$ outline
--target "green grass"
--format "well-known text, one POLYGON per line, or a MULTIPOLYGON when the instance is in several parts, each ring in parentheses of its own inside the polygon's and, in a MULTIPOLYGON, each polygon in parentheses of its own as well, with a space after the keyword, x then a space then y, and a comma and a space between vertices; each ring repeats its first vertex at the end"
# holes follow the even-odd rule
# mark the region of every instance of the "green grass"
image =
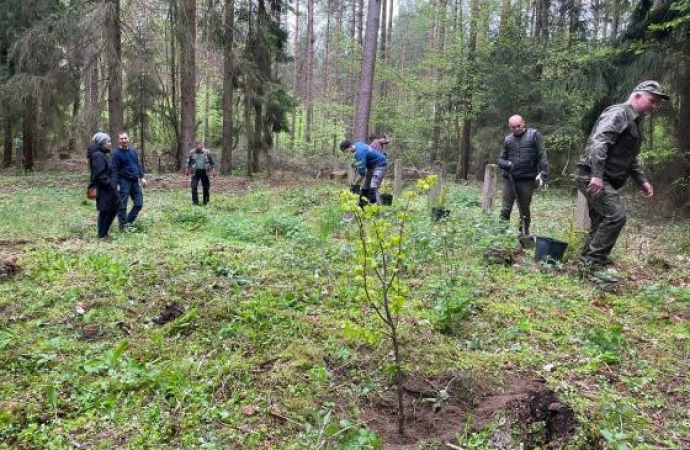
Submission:
MULTIPOLYGON (((0 256, 20 255, 19 274, 0 280, 0 449, 165 449, 192 448, 215 449, 378 449, 378 436, 359 421, 364 397, 386 386, 390 352, 377 318, 365 309, 352 276, 356 242, 355 227, 340 222, 339 188, 309 184, 272 188, 255 181, 247 191, 214 192, 209 207, 191 207, 187 190, 157 190, 155 181, 145 192, 145 207, 136 226, 106 242, 95 240, 95 206, 84 199, 84 175, 38 174, 31 177, 0 177, 0 256), (166 324, 157 323, 167 305, 177 304, 185 313, 166 324)), ((479 187, 452 186, 447 195, 451 219, 434 225, 421 200, 409 225, 410 244, 404 278, 413 292, 404 312, 403 353, 407 369, 430 374, 459 373, 497 383, 512 376, 538 373, 575 412, 580 424, 570 448, 669 449, 687 448, 690 431, 690 296, 688 288, 690 229, 686 223, 648 224, 637 218, 635 210, 615 252, 620 270, 631 280, 618 292, 602 292, 572 274, 572 260, 554 268, 535 265, 528 258, 511 267, 487 264, 483 253, 491 246, 515 247, 515 225, 503 232, 494 211, 483 215, 478 205, 479 187)), ((572 241, 579 237, 568 229, 575 200, 554 189, 534 196, 534 233, 572 241)), ((464 434, 462 443, 478 448, 488 441, 488 433, 464 434)))

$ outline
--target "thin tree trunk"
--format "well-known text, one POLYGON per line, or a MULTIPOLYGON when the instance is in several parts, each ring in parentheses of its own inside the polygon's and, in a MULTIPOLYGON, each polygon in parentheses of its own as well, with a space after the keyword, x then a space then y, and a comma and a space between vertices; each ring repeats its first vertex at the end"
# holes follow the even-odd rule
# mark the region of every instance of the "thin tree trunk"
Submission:
POLYGON ((502 0, 501 6, 501 10, 499 26, 499 34, 504 34, 508 25, 510 19, 511 7, 511 0, 502 0))
POLYGON ((109 129, 112 137, 124 129, 124 116, 122 100, 122 78, 121 55, 121 29, 120 6, 120 0, 107 0, 108 6, 105 23, 106 37, 106 49, 108 73, 108 97, 109 129))
POLYGON ((4 136, 4 141, 3 162, 2 167, 6 168, 10 166, 12 161, 12 152, 13 148, 12 143, 12 123, 9 117, 5 117, 3 120, 4 136))
POLYGON ((34 165, 35 135, 37 124, 37 107, 36 100, 32 92, 26 96, 24 113, 22 123, 23 139, 22 137, 23 166, 18 169, 26 171, 33 171, 34 165))
POLYGON ((85 125, 87 133, 89 137, 100 130, 101 105, 100 100, 99 69, 99 61, 97 53, 96 42, 89 40, 85 54, 85 81, 84 79, 85 89, 84 97, 85 105, 85 125))
MULTIPOLYGON (((360 47, 363 47, 364 13, 364 0, 357 0, 358 4, 357 23, 357 40, 360 47)), ((368 19, 367 22, 368 24, 368 19)))
POLYGON ((244 121, 247 144, 247 151, 246 174, 250 178, 254 172, 254 149, 256 144, 254 140, 254 135, 252 126, 251 101, 251 97, 249 87, 246 86, 244 100, 244 121))
POLYGON ((233 54, 234 38, 234 0, 225 0, 223 58, 224 56, 223 77, 223 116, 221 174, 226 175, 230 175, 232 171, 233 136, 234 118, 234 90, 233 86, 234 74, 234 58, 233 54))
POLYGON ((169 12, 170 27, 171 31, 170 40, 170 82, 171 86, 170 105, 170 119, 175 138, 173 145, 177 163, 177 170, 181 167, 186 154, 182 146, 180 124, 179 119, 178 76, 177 53, 178 11, 176 2, 171 2, 169 12))
POLYGON ((330 99, 331 82, 331 29, 332 4, 333 4, 332 0, 327 0, 327 11, 325 35, 324 42, 325 40, 325 54, 324 58, 325 62, 324 67, 324 88, 327 99, 330 99))
POLYGON ((363 53, 363 57, 359 88, 358 89, 358 98, 355 116, 355 140, 363 141, 367 139, 370 116, 371 112, 372 96, 376 62, 376 58, 380 8, 380 0, 369 0, 369 6, 367 14, 367 28, 366 39, 363 53))
POLYGON ((78 121, 81 105, 81 93, 78 89, 73 100, 72 114, 70 120, 69 141, 68 139, 67 151, 71 154, 76 152, 77 142, 77 129, 78 121))
POLYGON ((385 56, 384 54, 386 64, 390 64, 390 54, 392 43, 393 18, 394 4, 394 0, 388 0, 388 6, 389 4, 387 20, 388 21, 386 29, 387 36, 386 37, 386 43, 385 56))
POLYGON ((471 0, 471 11, 470 28, 468 46, 468 53, 467 86, 463 94, 463 98, 462 103, 464 107, 462 125, 462 134, 460 143, 456 173, 457 180, 467 180, 469 169, 472 119, 474 80, 476 70, 475 65, 477 41, 477 33, 479 25, 479 13, 481 10, 480 0, 471 0))
POLYGON ((182 156, 179 161, 180 166, 184 163, 183 159, 187 151, 193 147, 196 121, 196 12, 196 0, 182 0, 183 11, 179 21, 178 39, 180 44, 180 59, 181 71, 180 84, 181 114, 180 145, 182 149, 182 156))
MULTIPOLYGON (((433 126, 432 141, 433 141, 430 156, 430 162, 433 164, 438 159, 438 149, 440 148, 441 134, 441 123, 442 97, 441 93, 437 93, 434 108, 433 126)), ((436 17, 436 24, 437 33, 436 46, 434 50, 435 54, 440 58, 444 51, 446 27, 446 0, 440 0, 438 5, 436 17)), ((434 85, 439 87, 442 75, 442 70, 435 66, 434 85)))
MULTIPOLYGON (((300 57, 300 30, 299 26, 300 22, 299 13, 299 0, 295 0, 295 7, 294 11, 295 17, 295 28, 294 26, 295 33, 294 40, 293 63, 292 93, 295 97, 299 97, 298 89, 299 83, 298 84, 300 57)), ((290 132, 291 136, 291 146, 294 151, 296 136, 296 125, 297 105, 295 105, 292 110, 291 123, 291 128, 290 132)))
POLYGON ((314 94, 313 90, 314 70, 314 0, 307 0, 307 43, 306 86, 305 99, 306 115, 305 138, 307 144, 311 144, 313 124, 313 102, 314 94))
POLYGON ((614 39, 617 37, 621 15, 621 0, 613 0, 612 10, 611 31, 611 38, 614 39))

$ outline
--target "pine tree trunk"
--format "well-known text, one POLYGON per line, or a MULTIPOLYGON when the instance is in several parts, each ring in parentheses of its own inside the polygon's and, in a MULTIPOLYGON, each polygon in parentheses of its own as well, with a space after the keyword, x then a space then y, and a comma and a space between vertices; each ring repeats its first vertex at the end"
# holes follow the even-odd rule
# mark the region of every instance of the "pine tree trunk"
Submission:
POLYGON ((181 104, 180 117, 180 145, 182 149, 182 157, 179 162, 182 166, 185 153, 194 146, 194 137, 196 118, 196 0, 182 0, 183 11, 178 24, 178 39, 180 46, 180 100, 181 104))
POLYGON ((124 127, 124 118, 122 96, 121 37, 120 0, 106 0, 108 7, 106 15, 105 27, 106 37, 106 49, 108 73, 108 98, 109 128, 112 140, 124 127))
POLYGON ((377 44, 379 23, 380 5, 380 0, 369 0, 369 6, 367 14, 367 26, 366 39, 363 52, 363 57, 355 119, 355 140, 362 141, 366 140, 368 136, 368 130, 371 111, 372 98, 376 61, 377 44))
POLYGON ((234 114, 234 89, 233 85, 234 73, 234 60, 233 56, 234 36, 234 0, 225 0, 223 56, 224 57, 223 68, 223 114, 221 174, 229 176, 232 172, 232 166, 234 114))

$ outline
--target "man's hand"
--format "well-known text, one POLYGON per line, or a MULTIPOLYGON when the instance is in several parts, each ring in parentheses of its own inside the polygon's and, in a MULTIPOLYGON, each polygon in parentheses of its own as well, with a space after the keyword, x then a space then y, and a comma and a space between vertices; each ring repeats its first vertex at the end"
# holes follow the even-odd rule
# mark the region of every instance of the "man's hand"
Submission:
POLYGON ((588 186, 588 193, 593 196, 597 196, 601 193, 603 189, 604 183, 602 178, 592 177, 590 182, 588 186))
POLYGON ((217 176, 217 171, 214 167, 212 170, 212 176, 215 177, 217 176))
POLYGON ((652 197, 654 193, 652 185, 648 182, 645 182, 641 187, 641 189, 643 197, 648 198, 652 197))
POLYGON ((146 187, 147 185, 148 184, 146 179, 144 178, 143 177, 140 181, 140 182, 142 186, 142 187, 146 187))
POLYGON ((499 168, 507 172, 510 172, 512 169, 512 162, 510 161, 506 161, 500 160, 498 166, 499 164, 499 168))
POLYGON ((184 174, 185 176, 189 176, 190 172, 189 169, 185 169, 184 174))
POLYGON ((539 173, 535 179, 538 188, 545 188, 547 184, 547 177, 544 173, 539 173))

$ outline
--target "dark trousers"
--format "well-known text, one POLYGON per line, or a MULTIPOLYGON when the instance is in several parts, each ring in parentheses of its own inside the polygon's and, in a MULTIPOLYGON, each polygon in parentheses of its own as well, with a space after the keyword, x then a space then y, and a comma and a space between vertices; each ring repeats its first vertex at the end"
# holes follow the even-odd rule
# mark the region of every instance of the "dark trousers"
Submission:
POLYGON ((201 180, 203 195, 203 203, 204 205, 208 203, 210 199, 210 181, 208 176, 205 170, 196 170, 191 180, 192 200, 193 204, 198 205, 198 184, 201 180))
MULTIPOLYGON (((525 225, 524 233, 528 235, 531 221, 531 216, 530 207, 535 186, 535 182, 532 178, 528 180, 515 180, 515 190, 517 193, 517 202, 519 202, 519 211, 521 211, 524 217, 525 225)), ((508 178, 504 179, 502 207, 500 214, 500 218, 505 221, 509 221, 514 203, 516 202, 515 194, 508 178)))
POLYGON ((138 181, 122 177, 118 181, 120 189, 121 206, 117 213, 119 226, 122 227, 135 221, 139 213, 143 207, 143 193, 138 181), (128 215, 127 210, 127 202, 129 197, 131 197, 133 202, 132 208, 128 215))
POLYGON ((118 212, 117 210, 111 210, 107 211, 99 211, 97 224, 98 228, 98 237, 102 238, 107 236, 110 228, 118 212))
POLYGON ((596 196, 590 195, 587 190, 591 178, 577 177, 578 189, 586 196, 591 223, 589 235, 582 250, 581 261, 585 264, 596 269, 602 267, 607 264, 609 256, 627 220, 625 207, 618 191, 605 181, 602 192, 596 196))

